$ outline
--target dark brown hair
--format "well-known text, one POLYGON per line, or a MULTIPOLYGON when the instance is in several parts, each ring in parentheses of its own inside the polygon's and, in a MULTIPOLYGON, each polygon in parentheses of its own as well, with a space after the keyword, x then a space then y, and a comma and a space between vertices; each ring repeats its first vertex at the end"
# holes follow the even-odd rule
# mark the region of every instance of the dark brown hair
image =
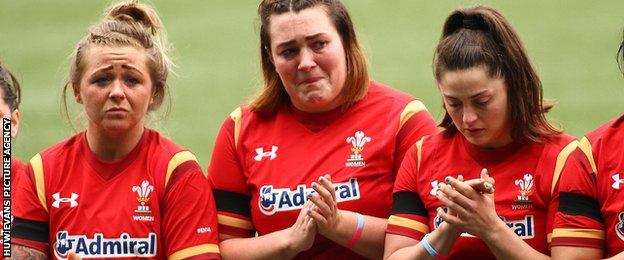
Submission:
POLYGON ((624 52, 624 30, 623 32, 623 38, 618 50, 617 56, 617 60, 618 66, 621 72, 624 73, 624 52))
POLYGON ((153 84, 153 101, 149 107, 150 111, 157 109, 162 103, 167 91, 167 78, 172 66, 173 66, 167 55, 167 39, 162 24, 155 10, 150 6, 139 3, 135 0, 122 2, 112 6, 101 22, 91 27, 86 35, 78 42, 72 55, 69 74, 69 80, 63 89, 63 105, 67 114, 66 92, 69 85, 78 85, 84 73, 85 65, 84 55, 91 46, 101 46, 124 47, 129 46, 144 49, 150 74, 153 84))
MULTIPOLYGON (((519 142, 531 141, 538 142, 541 136, 552 136, 561 132, 547 121, 545 114, 553 105, 544 103, 543 98, 542 84, 515 30, 503 15, 493 8, 485 6, 476 6, 454 10, 445 21, 441 38, 435 52, 433 66, 436 79, 439 83, 445 72, 462 70, 482 66, 486 68, 490 77, 504 79, 507 89, 512 128, 511 135, 514 141, 519 142)), ((455 133, 457 129, 447 111, 440 125, 451 133, 455 133)))
POLYGON ((6 66, 0 63, 0 88, 2 89, 3 99, 4 103, 8 106, 11 112, 17 110, 21 101, 21 87, 18 81, 15 77, 6 66))
POLYGON ((339 0, 263 0, 258 7, 258 13, 261 21, 260 34, 260 50, 264 82, 261 92, 250 103, 250 108, 255 111, 270 115, 274 114, 281 105, 290 102, 289 97, 271 59, 270 45, 271 41, 269 29, 271 15, 277 15, 289 12, 297 13, 305 9, 318 6, 322 6, 333 23, 341 38, 346 57, 347 75, 344 88, 341 94, 343 99, 343 108, 349 107, 364 97, 367 92, 369 81, 367 63, 356 36, 353 24, 346 8, 339 0))

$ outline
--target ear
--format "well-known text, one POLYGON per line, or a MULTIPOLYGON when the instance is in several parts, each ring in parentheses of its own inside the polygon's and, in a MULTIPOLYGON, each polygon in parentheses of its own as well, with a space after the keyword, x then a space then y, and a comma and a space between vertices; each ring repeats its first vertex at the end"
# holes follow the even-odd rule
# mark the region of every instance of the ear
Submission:
POLYGON ((267 58, 268 56, 270 62, 274 65, 274 61, 273 59, 271 50, 267 46, 263 46, 265 47, 263 48, 267 55, 267 58))
POLYGON ((77 103, 82 104, 82 99, 80 93, 80 86, 76 83, 72 83, 72 88, 74 93, 74 97, 75 97, 77 103))
POLYGON ((14 139, 16 138, 19 128, 20 124, 20 113, 16 108, 11 114, 11 138, 14 139))

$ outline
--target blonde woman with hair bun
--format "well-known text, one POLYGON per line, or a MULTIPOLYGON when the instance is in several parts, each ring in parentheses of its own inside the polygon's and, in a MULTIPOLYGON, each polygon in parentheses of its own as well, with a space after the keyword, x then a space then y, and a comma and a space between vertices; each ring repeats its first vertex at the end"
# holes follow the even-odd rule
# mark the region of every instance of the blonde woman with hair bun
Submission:
POLYGON ((88 119, 85 130, 40 152, 32 158, 17 188, 13 227, 13 257, 20 259, 112 258, 133 257, 156 259, 182 259, 186 258, 219 259, 217 224, 214 200, 205 177, 194 155, 157 132, 144 126, 147 114, 160 106, 167 91, 167 76, 171 67, 166 51, 167 43, 160 20, 152 7, 132 1, 115 4, 102 21, 91 27, 88 32, 78 43, 72 57, 68 82, 63 90, 64 94, 70 88, 76 102, 82 106, 88 119))

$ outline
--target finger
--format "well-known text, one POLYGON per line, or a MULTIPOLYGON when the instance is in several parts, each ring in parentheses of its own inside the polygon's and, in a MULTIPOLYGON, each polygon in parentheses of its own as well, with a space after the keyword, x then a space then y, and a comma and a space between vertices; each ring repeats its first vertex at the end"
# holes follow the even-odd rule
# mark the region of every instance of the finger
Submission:
POLYGON ((330 176, 331 175, 326 174, 326 175, 319 177, 319 183, 327 190, 328 190, 331 195, 333 201, 337 200, 336 199, 335 192, 335 187, 331 181, 330 176))
POLYGON ((483 168, 481 172, 480 177, 486 181, 487 182, 491 183, 493 186, 495 183, 495 182, 494 178, 490 176, 489 170, 487 168, 483 168))
POLYGON ((438 207, 437 210, 437 215, 448 224, 456 226, 461 226, 463 223, 463 221, 459 218, 442 210, 442 208, 438 207))
POLYGON ((477 178, 479 179, 473 179, 466 181, 463 182, 475 190, 482 193, 493 193, 493 185, 482 178, 477 178))
POLYGON ((307 213, 307 215, 313 219, 316 223, 321 225, 324 226, 328 224, 328 222, 326 218, 324 216, 313 210, 308 210, 307 213))
POLYGON ((465 216, 469 216, 469 214, 467 210, 468 209, 472 208, 469 203, 465 203, 465 205, 461 205, 464 203, 459 203, 448 195, 448 194, 443 191, 445 189, 458 195, 459 196, 463 197, 463 196, 455 191, 452 190, 448 185, 444 185, 437 194, 437 197, 447 208, 455 213, 454 215, 461 214, 465 216))
MULTIPOLYGON (((478 195, 476 190, 464 183, 448 175, 445 179, 446 184, 450 185, 454 190, 469 199, 473 199, 478 195)), ((453 198, 453 195, 449 197, 453 198)))
POLYGON ((323 186, 315 182, 312 183, 312 188, 319 194, 322 199, 326 201, 328 205, 333 205, 334 201, 334 200, 329 190, 328 190, 323 186))
POLYGON ((332 210, 330 206, 316 194, 309 194, 308 196, 308 200, 312 202, 318 209, 322 215, 327 216, 331 216, 333 211, 332 210))

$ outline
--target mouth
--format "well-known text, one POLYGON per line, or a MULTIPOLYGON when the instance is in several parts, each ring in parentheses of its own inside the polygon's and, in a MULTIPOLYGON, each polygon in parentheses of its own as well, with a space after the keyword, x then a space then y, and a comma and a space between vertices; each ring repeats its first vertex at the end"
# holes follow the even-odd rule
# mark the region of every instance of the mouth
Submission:
POLYGON ((299 85, 302 85, 315 83, 321 80, 322 79, 324 78, 322 77, 309 77, 299 82, 299 85))
POLYGON ((106 113, 111 114, 121 114, 126 113, 129 111, 123 108, 117 107, 114 108, 111 108, 107 110, 106 109, 106 113))
POLYGON ((482 128, 465 128, 464 131, 469 134, 472 135, 477 135, 483 132, 485 130, 482 128))

